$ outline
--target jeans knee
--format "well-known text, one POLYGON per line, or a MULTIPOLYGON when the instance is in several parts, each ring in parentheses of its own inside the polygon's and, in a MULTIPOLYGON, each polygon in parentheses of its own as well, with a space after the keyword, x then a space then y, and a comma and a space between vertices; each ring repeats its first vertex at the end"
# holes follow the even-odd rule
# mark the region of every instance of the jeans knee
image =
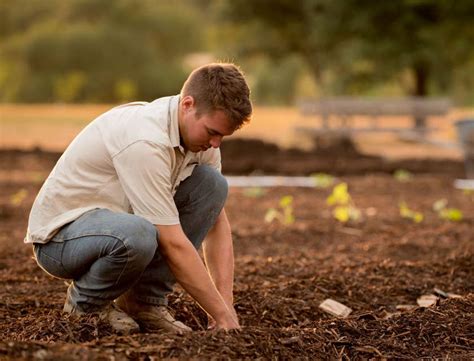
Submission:
POLYGON ((207 165, 199 165, 194 169, 193 175, 199 178, 200 182, 199 183, 201 187, 211 203, 223 206, 227 198, 228 192, 228 184, 226 178, 219 172, 215 169, 207 165))
POLYGON ((157 248, 157 232, 155 226, 147 220, 137 216, 131 216, 134 218, 133 222, 129 222, 127 229, 127 235, 126 244, 129 255, 129 261, 135 262, 144 268, 150 263, 154 256, 157 248))

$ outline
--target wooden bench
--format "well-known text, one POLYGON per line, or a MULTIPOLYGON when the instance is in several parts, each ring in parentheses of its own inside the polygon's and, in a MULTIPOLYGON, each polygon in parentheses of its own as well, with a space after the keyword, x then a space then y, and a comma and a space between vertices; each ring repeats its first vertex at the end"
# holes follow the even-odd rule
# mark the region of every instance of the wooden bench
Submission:
POLYGON ((361 132, 393 132, 406 134, 411 133, 420 136, 424 136, 429 130, 426 125, 426 119, 431 116, 442 116, 447 114, 451 106, 450 100, 446 98, 427 98, 419 97, 397 98, 384 98, 366 99, 347 97, 336 97, 332 98, 310 99, 301 100, 298 104, 300 112, 305 116, 320 116, 322 119, 322 127, 297 127, 298 130, 311 133, 315 135, 331 133, 346 134, 361 132), (413 119, 413 125, 411 129, 399 127, 383 127, 381 116, 411 116, 413 119), (370 118, 370 126, 366 127, 355 127, 352 122, 354 116, 365 116, 370 118))

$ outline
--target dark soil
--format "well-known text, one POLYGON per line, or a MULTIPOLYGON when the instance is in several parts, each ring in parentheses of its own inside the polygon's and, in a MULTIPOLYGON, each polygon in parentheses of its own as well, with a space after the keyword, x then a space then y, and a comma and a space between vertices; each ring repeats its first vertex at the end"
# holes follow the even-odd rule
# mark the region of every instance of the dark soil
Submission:
POLYGON ((453 180, 462 175, 462 164, 450 161, 389 162, 379 158, 334 151, 333 155, 282 150, 262 143, 241 143, 233 148, 223 149, 225 173, 241 174, 259 169, 265 173, 306 174, 323 171, 340 176, 337 180, 347 182, 355 204, 363 212, 361 221, 341 224, 334 220, 325 201, 332 189, 274 188, 257 198, 248 197, 242 189, 231 189, 226 208, 232 224, 236 255, 235 294, 236 307, 243 327, 239 332, 206 332, 206 314, 179 288, 169 299, 176 316, 196 331, 184 336, 142 333, 131 336, 116 336, 94 316, 78 320, 61 314, 67 285, 65 281, 52 278, 39 269, 32 257, 32 249, 22 243, 29 210, 45 176, 49 173, 59 155, 40 151, 0 151, 1 176, 0 207, 0 359, 30 360, 127 359, 154 360, 162 358, 197 359, 297 359, 440 358, 472 359, 474 354, 474 196, 452 188, 453 180), (296 222, 286 226, 276 222, 268 224, 263 221, 266 209, 277 206, 280 197, 292 194, 296 222), (460 295, 460 298, 441 299, 437 305, 429 308, 416 307, 410 311, 398 310, 396 305, 415 305, 419 296, 432 293, 434 288, 460 295), (432 209, 432 203, 446 197, 450 206, 461 209, 465 218, 460 222, 442 221, 432 209), (347 319, 339 319, 323 312, 318 306, 326 298, 337 300, 354 310, 347 319), (423 212, 425 219, 419 225, 399 216, 398 202, 405 200, 410 208, 423 212), (398 168, 410 169, 417 172, 411 181, 400 183, 389 173, 398 168), (12 196, 22 189, 27 190, 25 199, 12 203, 12 196))
MULTIPOLYGON (((338 143, 315 147, 312 151, 304 151, 300 149, 283 149, 274 144, 264 142, 260 140, 233 138, 224 142, 221 146, 223 173, 230 175, 264 174, 307 175, 318 172, 324 172, 336 175, 348 175, 372 173, 392 173, 399 169, 404 169, 414 173, 447 174, 457 177, 464 177, 464 166, 462 162, 449 159, 415 159, 390 160, 374 155, 361 154, 350 140, 345 139, 338 143)), ((30 170, 38 169, 42 170, 47 169, 56 163, 62 153, 44 151, 39 148, 29 150, 0 150, 0 164, 6 169, 19 166, 16 162, 21 162, 24 168, 30 170)))

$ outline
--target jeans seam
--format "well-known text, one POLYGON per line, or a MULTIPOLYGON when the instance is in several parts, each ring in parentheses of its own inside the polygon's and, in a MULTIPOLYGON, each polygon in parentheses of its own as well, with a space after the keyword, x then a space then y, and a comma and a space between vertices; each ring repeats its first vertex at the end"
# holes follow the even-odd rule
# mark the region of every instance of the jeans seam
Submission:
MULTIPOLYGON (((126 264, 125 264, 115 282, 114 285, 116 285, 121 278, 125 270, 128 266, 130 261, 130 250, 125 240, 122 239, 118 236, 110 234, 99 234, 93 233, 95 234, 85 234, 78 236, 65 239, 64 238, 64 242, 73 240, 85 237, 96 236, 104 236, 111 237, 119 241, 125 247, 127 256, 126 264)), ((70 272, 65 269, 65 268, 61 260, 61 265, 65 271, 70 272)), ((64 247, 63 246, 62 252, 64 251, 64 247)), ((106 255, 109 256, 110 254, 106 255)))
MULTIPOLYGON (((47 272, 47 273, 52 275, 52 273, 45 268, 42 264, 41 258, 46 258, 58 264, 61 268, 64 273, 70 275, 71 273, 70 271, 66 269, 62 261, 62 256, 63 248, 61 251, 61 259, 59 260, 49 255, 39 248, 38 249, 37 254, 35 254, 37 262, 41 268, 47 272)), ((56 277, 62 278, 63 277, 55 276, 56 277)))
POLYGON ((72 236, 63 238, 61 237, 53 237, 53 239, 56 239, 55 242, 59 242, 57 241, 63 242, 76 239, 79 238, 91 236, 108 236, 122 240, 120 238, 121 236, 111 233, 103 232, 103 231, 100 233, 95 232, 93 233, 82 233, 79 235, 72 236))
POLYGON ((126 249, 127 258, 126 263, 123 268, 116 280, 114 284, 115 286, 121 278, 122 276, 129 264, 130 258, 130 251, 128 246, 125 240, 123 240, 118 237, 113 237, 115 238, 121 242, 122 244, 126 249))

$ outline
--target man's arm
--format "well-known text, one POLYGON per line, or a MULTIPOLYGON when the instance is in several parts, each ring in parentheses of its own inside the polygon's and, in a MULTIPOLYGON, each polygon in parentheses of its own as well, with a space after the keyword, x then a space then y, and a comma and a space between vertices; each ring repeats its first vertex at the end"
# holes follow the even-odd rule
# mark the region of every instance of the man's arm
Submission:
POLYGON ((233 311, 233 289, 234 267, 234 262, 233 245, 230 225, 224 208, 218 217, 216 222, 212 229, 208 232, 206 239, 203 245, 204 256, 207 268, 219 292, 222 296, 228 307, 233 311))
POLYGON ((185 290, 199 303, 202 308, 216 320, 217 328, 228 329, 239 328, 238 321, 233 312, 229 308, 211 279, 198 253, 184 233, 180 225, 156 225, 159 235, 159 247, 160 251, 167 261, 170 268, 176 279, 185 290))

